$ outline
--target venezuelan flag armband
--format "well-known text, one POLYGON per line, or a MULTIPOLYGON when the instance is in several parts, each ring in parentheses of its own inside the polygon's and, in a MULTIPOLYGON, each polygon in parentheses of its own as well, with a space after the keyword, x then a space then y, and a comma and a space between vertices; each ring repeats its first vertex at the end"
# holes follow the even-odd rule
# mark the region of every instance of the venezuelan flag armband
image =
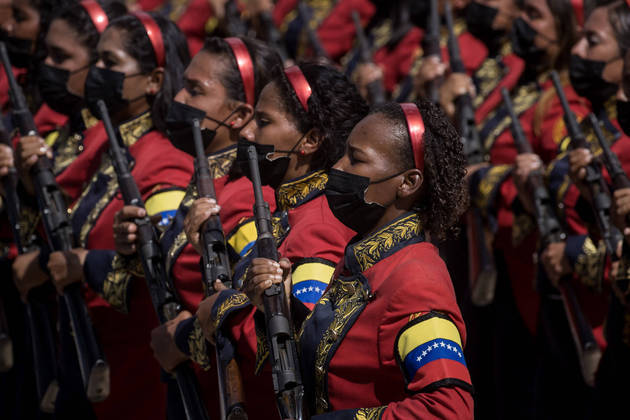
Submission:
POLYGON ((459 331, 453 322, 446 315, 436 312, 429 312, 411 320, 401 329, 396 338, 394 352, 397 361, 404 375, 407 391, 414 393, 419 392, 429 392, 441 386, 457 386, 472 393, 471 381, 465 360, 459 331))
POLYGON ((293 285, 292 290, 293 295, 303 303, 314 305, 320 299, 327 287, 333 275, 335 268, 335 264, 325 259, 317 258, 306 258, 299 261, 293 265, 292 280, 293 285))
POLYGON ((163 232, 170 224, 175 215, 180 204, 185 194, 185 190, 173 188, 158 191, 150 196, 145 202, 145 206, 147 213, 150 217, 158 214, 162 217, 156 226, 163 232))

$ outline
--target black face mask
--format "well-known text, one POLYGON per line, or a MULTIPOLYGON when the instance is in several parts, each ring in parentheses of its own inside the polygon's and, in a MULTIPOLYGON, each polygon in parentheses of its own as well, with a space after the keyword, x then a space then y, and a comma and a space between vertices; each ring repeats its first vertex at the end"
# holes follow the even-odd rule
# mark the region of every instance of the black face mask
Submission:
MULTIPOLYGON (((219 121, 207 116, 205 112, 197 108, 175 101, 173 101, 169 107, 165 121, 168 136, 174 146, 179 149, 195 157, 196 153, 193 140, 192 120, 196 119, 201 122, 205 118, 218 124, 217 127, 222 126, 228 127, 224 122, 231 117, 235 111, 232 111, 223 121, 219 121)), ((201 132, 204 151, 209 146, 216 135, 216 129, 201 128, 201 132)))
POLYGON ((304 136, 303 134, 290 151, 276 150, 273 145, 264 145, 249 141, 243 138, 239 139, 235 164, 239 167, 240 171, 249 179, 252 180, 248 159, 248 150, 249 146, 255 146, 257 152, 261 181, 261 185, 267 185, 275 189, 280 186, 289 166, 290 160, 290 156, 283 156, 270 160, 269 155, 273 153, 288 153, 286 154, 296 153, 294 150, 301 141, 304 136))
POLYGON ((617 100, 616 104, 617 112, 617 119, 618 123, 623 131, 627 136, 630 136, 630 101, 625 101, 617 100))
POLYGON ((85 101, 88 108, 95 117, 100 118, 100 114, 97 104, 98 100, 102 99, 105 103, 110 114, 114 114, 122 109, 130 103, 146 96, 144 94, 131 100, 123 98, 123 91, 124 79, 141 75, 141 73, 129 75, 120 72, 94 66, 92 66, 89 71, 85 84, 85 101))
POLYGON ((605 67, 608 63, 617 60, 618 58, 613 59, 608 62, 591 60, 584 59, 576 55, 572 55, 570 61, 569 73, 572 86, 578 95, 585 97, 594 104, 602 104, 617 92, 619 85, 605 81, 602 75, 605 67))
POLYGON ((513 26, 511 34, 511 39, 513 51, 516 55, 524 59, 528 65, 538 65, 542 63, 546 56, 546 52, 544 49, 537 47, 534 43, 534 39, 538 34, 526 21, 519 17, 513 22, 513 26))
POLYGON ((38 81, 38 87, 43 99, 50 108, 59 113, 70 116, 79 111, 84 99, 69 92, 67 88, 67 83, 70 75, 82 71, 90 65, 83 67, 72 72, 44 64, 39 68, 38 81))
POLYGON ((4 40, 11 63, 11 65, 17 68, 26 68, 30 65, 33 58, 33 46, 34 42, 32 40, 13 37, 8 35, 5 31, 3 42, 4 40))
POLYGON ((365 200, 365 194, 369 185, 381 183, 391 179, 399 175, 405 171, 400 172, 388 177, 375 181, 370 182, 369 178, 334 169, 331 169, 328 174, 328 181, 325 188, 325 194, 330 208, 334 216, 345 225, 359 234, 364 234, 372 230, 383 215, 387 207, 377 203, 367 203, 365 200))
POLYGON ((473 1, 466 7, 466 23, 468 31, 474 36, 483 42, 491 52, 497 52, 505 32, 502 30, 493 29, 492 25, 498 13, 498 9, 473 1))

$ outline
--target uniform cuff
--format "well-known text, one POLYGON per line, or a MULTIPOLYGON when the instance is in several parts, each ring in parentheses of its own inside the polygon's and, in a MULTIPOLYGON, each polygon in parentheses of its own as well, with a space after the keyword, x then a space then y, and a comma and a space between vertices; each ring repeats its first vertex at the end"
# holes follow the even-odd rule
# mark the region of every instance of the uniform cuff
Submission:
POLYGON ((205 370, 209 370, 211 365, 209 356, 208 355, 208 347, 199 322, 198 317, 194 316, 179 323, 175 332, 175 341, 179 350, 190 357, 193 361, 199 365, 205 370))
POLYGON ((513 170, 513 165, 492 165, 494 166, 485 167, 478 170, 471 176, 469 188, 472 201, 483 213, 487 217, 495 213, 496 209, 496 203, 501 184, 506 180, 513 170))
POLYGON ((565 254, 575 273, 584 285, 595 288, 601 287, 601 283, 604 273, 606 261, 606 251, 603 242, 599 241, 596 245, 587 235, 579 235, 575 236, 569 236, 566 241, 565 254))
POLYGON ((382 407, 366 408, 354 409, 340 410, 319 415, 313 416, 312 420, 363 420, 367 419, 374 420, 378 420, 382 418, 387 406, 380 406, 382 407))

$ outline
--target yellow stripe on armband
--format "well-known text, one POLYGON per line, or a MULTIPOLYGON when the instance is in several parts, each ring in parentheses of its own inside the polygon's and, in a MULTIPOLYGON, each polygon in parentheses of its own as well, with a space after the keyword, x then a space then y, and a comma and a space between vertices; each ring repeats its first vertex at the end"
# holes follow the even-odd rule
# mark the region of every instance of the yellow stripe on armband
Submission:
POLYGON ((253 219, 237 227, 236 232, 228 239, 228 243, 239 256, 244 256, 249 250, 255 242, 257 238, 257 232, 255 222, 253 219))
POLYGON ((160 213, 169 212, 177 209, 185 194, 185 191, 181 190, 170 190, 162 192, 158 192, 147 199, 145 206, 147 213, 151 216, 160 213))
POLYGON ((423 344, 433 340, 440 339, 449 340, 458 344, 461 348, 461 340, 459 332, 454 324, 449 320, 439 317, 433 317, 423 321, 419 322, 403 331, 398 341, 397 346, 398 352, 402 360, 411 352, 423 344))
POLYGON ((334 272, 335 268, 332 266, 316 262, 300 264, 293 272, 292 279, 293 284, 296 285, 302 282, 310 280, 314 280, 328 284, 334 272))
POLYGON ((46 135, 45 142, 47 146, 52 147, 55 143, 59 137, 60 134, 58 130, 55 130, 46 135))

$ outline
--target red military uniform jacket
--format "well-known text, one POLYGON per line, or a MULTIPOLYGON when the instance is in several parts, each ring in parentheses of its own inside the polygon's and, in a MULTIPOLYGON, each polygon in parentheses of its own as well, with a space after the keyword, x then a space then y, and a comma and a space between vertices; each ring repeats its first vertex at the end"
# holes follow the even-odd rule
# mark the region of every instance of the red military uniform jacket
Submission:
MULTIPOLYGON (((282 185, 276 191, 277 210, 274 216, 274 235, 278 243, 278 250, 281 256, 288 258, 292 263, 293 296, 311 309, 323 293, 332 276, 335 264, 341 259, 345 245, 354 234, 333 216, 323 192, 327 179, 327 173, 319 171, 282 185)), ((268 365, 262 370, 266 355, 262 352, 257 352, 257 332, 262 326, 254 320, 255 311, 243 293, 228 291, 221 293, 213 308, 213 317, 217 325, 234 344, 236 357, 244 377, 248 378, 244 385, 250 419, 264 419, 273 418, 277 412, 273 395, 271 372, 268 365), (263 371, 259 376, 249 376, 253 371, 263 371)), ((242 275, 248 264, 248 260, 255 255, 255 248, 248 258, 244 259, 235 270, 235 276, 242 275)))
MULTIPOLYGON (((479 207, 490 220, 491 227, 495 232, 494 246, 502 253, 505 259, 517 306, 530 332, 535 331, 538 296, 533 287, 536 267, 530 257, 536 252, 537 236, 530 234, 536 229, 530 217, 522 211, 515 211, 515 206, 520 206, 517 196, 517 191, 511 176, 512 165, 517 155, 517 151, 510 130, 510 119, 504 106, 500 106, 488 116, 480 134, 485 147, 489 152, 491 165, 476 172, 471 178, 471 195, 473 204, 479 207)), ((563 112, 550 80, 545 74, 537 81, 515 87, 512 96, 513 103, 526 137, 530 142, 535 153, 539 155, 544 162, 550 162, 556 155, 559 142, 566 133, 563 118, 563 112)), ((565 85, 565 92, 574 113, 583 116, 588 112, 588 104, 576 94, 569 85, 565 85)))
MULTIPOLYGON (((90 289, 85 289, 86 303, 102 348, 111 367, 111 393, 106 401, 92 405, 99 418, 118 418, 165 417, 165 389, 160 380, 160 370, 149 346, 149 333, 158 323, 145 285, 135 284, 129 289, 126 284, 129 280, 129 276, 117 276, 118 272, 110 268, 124 265, 126 261, 115 256, 112 226, 115 213, 123 207, 123 201, 109 156, 105 153, 100 167, 71 210, 71 220, 77 244, 89 250, 84 266, 84 274, 90 289)), ((162 194, 180 193, 187 184, 192 174, 192 157, 174 148, 168 139, 154 129, 150 114, 146 113, 118 127, 132 167, 131 172, 146 203, 148 214, 167 213, 169 210, 151 212, 150 205, 153 198, 160 202, 162 194)))
POLYGON ((316 419, 350 419, 363 418, 386 419, 473 419, 472 386, 463 353, 466 336, 464 322, 456 302, 454 290, 448 272, 435 247, 425 241, 418 214, 407 213, 369 236, 350 243, 330 285, 302 326, 299 345, 306 400, 311 414, 317 414, 316 419))
MULTIPOLYGON (((355 37, 355 29, 352 18, 352 11, 357 11, 360 15, 362 22, 369 21, 375 11, 375 6, 368 0, 341 0, 337 1, 327 0, 323 1, 307 0, 305 2, 312 12, 310 24, 314 27, 323 47, 333 61, 337 61, 352 48, 355 37)), ((297 0, 279 0, 275 6, 272 16, 276 25, 285 36, 289 54, 303 59, 311 48, 308 42, 302 21, 298 18, 297 7, 297 0)))

